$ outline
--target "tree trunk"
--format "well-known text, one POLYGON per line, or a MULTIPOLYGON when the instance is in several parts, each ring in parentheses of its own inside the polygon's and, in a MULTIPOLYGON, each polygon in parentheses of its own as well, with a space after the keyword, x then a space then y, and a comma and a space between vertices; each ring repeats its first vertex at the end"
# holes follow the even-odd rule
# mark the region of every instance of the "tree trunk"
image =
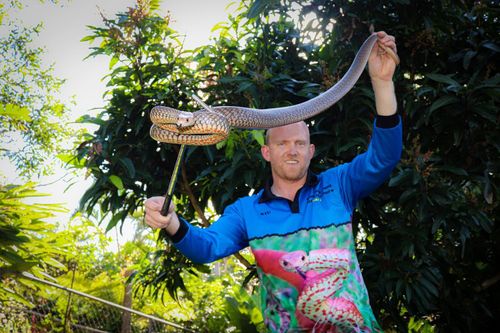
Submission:
MULTIPOLYGON (((122 318, 122 320, 121 333, 132 333, 131 326, 131 313, 127 311, 123 311, 122 318)), ((123 301, 123 306, 129 308, 133 307, 132 306, 132 284, 130 283, 126 283, 125 286, 123 301)), ((129 276, 131 272, 127 271, 126 273, 125 271, 125 278, 129 276)))

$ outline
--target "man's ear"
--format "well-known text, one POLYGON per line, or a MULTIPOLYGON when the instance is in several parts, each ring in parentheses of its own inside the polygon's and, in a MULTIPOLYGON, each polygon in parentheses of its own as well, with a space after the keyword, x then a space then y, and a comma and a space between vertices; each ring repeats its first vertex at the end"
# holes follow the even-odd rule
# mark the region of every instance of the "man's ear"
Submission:
POLYGON ((265 145, 264 145, 262 146, 261 147, 261 153, 264 159, 269 162, 270 160, 270 153, 269 148, 270 150, 269 146, 265 145))
POLYGON ((309 149, 310 149, 310 153, 311 157, 314 157, 315 150, 315 146, 314 144, 310 144, 309 149))

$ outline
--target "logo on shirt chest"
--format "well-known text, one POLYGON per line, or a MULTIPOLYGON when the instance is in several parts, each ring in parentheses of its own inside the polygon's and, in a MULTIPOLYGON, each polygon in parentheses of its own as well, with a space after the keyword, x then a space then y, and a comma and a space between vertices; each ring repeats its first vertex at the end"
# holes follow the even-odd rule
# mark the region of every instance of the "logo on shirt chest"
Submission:
POLYGON ((269 210, 261 212, 260 213, 261 216, 266 216, 271 214, 271 211, 269 210))
POLYGON ((310 195, 307 199, 307 203, 310 203, 321 202, 323 196, 334 191, 333 187, 331 184, 319 189, 314 191, 312 195, 310 195))

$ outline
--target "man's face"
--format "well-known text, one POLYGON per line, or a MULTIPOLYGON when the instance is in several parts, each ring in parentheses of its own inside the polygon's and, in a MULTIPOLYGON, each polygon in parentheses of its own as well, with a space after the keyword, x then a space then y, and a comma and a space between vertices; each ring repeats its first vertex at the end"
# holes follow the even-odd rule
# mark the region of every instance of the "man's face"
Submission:
POLYGON ((315 149, 314 145, 310 144, 309 132, 305 122, 296 123, 268 130, 268 142, 261 148, 261 152, 265 160, 270 162, 274 179, 278 178, 288 181, 297 181, 305 179, 310 162, 314 154, 315 149))

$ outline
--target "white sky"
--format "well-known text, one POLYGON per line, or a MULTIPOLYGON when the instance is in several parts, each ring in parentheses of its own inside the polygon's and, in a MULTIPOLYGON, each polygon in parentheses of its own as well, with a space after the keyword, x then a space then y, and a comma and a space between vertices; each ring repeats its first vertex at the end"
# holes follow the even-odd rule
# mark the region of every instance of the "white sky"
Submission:
MULTIPOLYGON (((84 114, 94 114, 99 112, 93 109, 105 106, 102 96, 106 85, 100 79, 108 73, 109 58, 102 56, 82 61, 90 52, 89 47, 97 45, 79 41, 91 33, 86 25, 103 26, 98 7, 110 19, 117 13, 126 11, 127 7, 134 6, 134 0, 61 0, 61 4, 55 5, 46 0, 44 5, 37 0, 25 0, 26 7, 19 11, 10 13, 11 17, 20 19, 25 26, 35 25, 43 21, 44 27, 34 45, 45 47, 46 52, 43 58, 47 65, 54 64, 54 76, 66 80, 61 92, 63 101, 70 106, 70 100, 74 100, 76 104, 71 107, 71 119, 73 120, 84 114)), ((229 11, 234 10, 235 4, 226 11, 226 7, 232 0, 217 0, 199 1, 191 0, 173 1, 163 0, 160 13, 164 16, 169 10, 173 19, 170 26, 185 36, 185 48, 190 49, 208 43, 211 28, 217 23, 225 20, 229 11)), ((64 175, 68 171, 60 170, 56 175, 37 180, 41 184, 55 183, 40 187, 41 191, 53 195, 43 201, 64 203, 69 210, 73 211, 77 206, 80 198, 91 183, 90 179, 79 178, 75 179, 64 175), (72 182, 77 182, 67 190, 67 185, 72 182)), ((7 182, 20 183, 15 171, 5 160, 1 160, 2 170, 7 182)), ((124 227, 124 237, 132 233, 131 229, 124 227)))

